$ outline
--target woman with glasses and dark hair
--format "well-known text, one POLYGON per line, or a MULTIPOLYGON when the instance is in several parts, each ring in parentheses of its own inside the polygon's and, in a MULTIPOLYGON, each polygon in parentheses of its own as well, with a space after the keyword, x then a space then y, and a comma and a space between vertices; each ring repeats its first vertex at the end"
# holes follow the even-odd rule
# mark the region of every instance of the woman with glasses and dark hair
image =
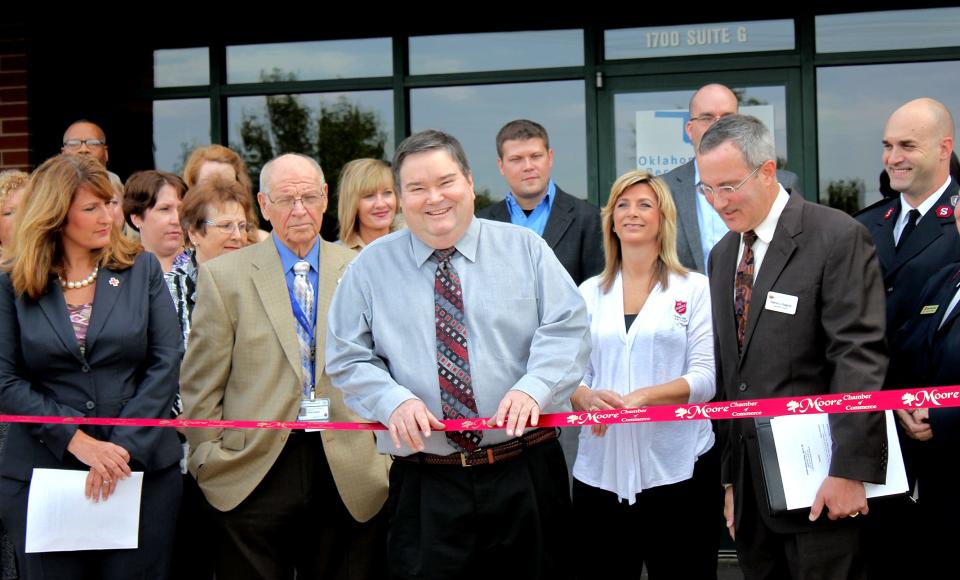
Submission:
POLYGON ((173 268, 167 278, 168 285, 176 307, 181 327, 184 351, 186 350, 190 329, 190 318, 196 301, 195 296, 198 266, 225 253, 242 248, 250 242, 248 234, 257 229, 257 223, 251 222, 252 206, 250 198, 245 187, 235 180, 213 177, 201 181, 188 191, 179 211, 182 228, 189 243, 187 251, 188 260, 173 268))
MULTIPOLYGON (((250 233, 256 231, 256 224, 248 188, 236 180, 214 175, 200 180, 186 194, 179 211, 182 228, 188 241, 187 259, 173 268, 166 278, 169 290, 173 298, 180 325, 183 352, 187 350, 193 309, 196 303, 197 276, 200 266, 226 253, 240 249, 250 243, 250 233)), ((214 558, 207 541, 215 532, 210 507, 192 476, 187 473, 183 464, 184 492, 179 516, 174 561, 174 578, 212 578, 214 558)), ((178 397, 174 412, 177 416, 182 410, 178 397)))
MULTIPOLYGON (((12 245, 4 250, 0 292, 0 409, 11 414, 56 417, 167 418, 177 389, 179 373, 179 339, 172 305, 157 259, 124 236, 115 225, 110 204, 115 193, 101 164, 88 156, 56 156, 35 170, 15 222, 12 245)), ((17 424, 10 425, 7 445, 0 460, 0 513, 14 540, 22 578, 107 579, 168 577, 182 480, 177 466, 182 453, 173 429, 66 424, 17 424), (137 486, 129 477, 132 472, 143 472, 140 500, 138 549, 26 552, 25 540, 28 497, 35 468, 81 471, 85 477, 82 501, 111 501, 119 486, 137 486)), ((93 519, 90 530, 103 525, 93 519)))
MULTIPOLYGON (((678 260, 676 246, 676 208, 666 183, 644 171, 630 171, 615 181, 602 216, 605 269, 579 286, 588 308, 593 348, 585 376, 571 399, 575 411, 709 402, 716 392, 709 286, 705 275, 687 271, 678 260)), ((709 420, 605 426, 599 425, 581 431, 577 458, 573 470, 573 507, 583 549, 581 554, 595 554, 594 558, 582 557, 581 577, 596 576, 593 567, 602 553, 623 556, 603 561, 603 575, 637 577, 645 565, 650 578, 716 578, 717 554, 721 519, 722 491, 719 480, 719 461, 709 420)))

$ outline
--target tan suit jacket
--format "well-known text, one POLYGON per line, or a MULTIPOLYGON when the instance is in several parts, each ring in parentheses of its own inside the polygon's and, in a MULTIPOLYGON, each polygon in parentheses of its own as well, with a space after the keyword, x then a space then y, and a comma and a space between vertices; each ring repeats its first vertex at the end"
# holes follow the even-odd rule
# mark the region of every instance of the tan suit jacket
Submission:
MULTIPOLYGON (((294 318, 279 254, 271 237, 259 243, 213 260, 200 268, 189 346, 181 371, 181 391, 188 419, 220 419, 296 421, 300 404, 301 366, 294 318)), ((236 507, 255 489, 274 464, 289 436, 290 430, 188 429, 186 434, 192 449, 188 466, 208 500, 217 510, 228 511, 236 507)), ((342 500, 356 521, 365 522, 378 513, 387 498, 389 458, 377 454, 373 432, 323 431, 322 436, 325 454, 342 500)), ((321 240, 319 283, 317 303, 316 354, 317 398, 330 398, 330 421, 361 421, 343 403, 341 393, 332 387, 324 369, 327 312, 338 281, 356 252, 321 240)))

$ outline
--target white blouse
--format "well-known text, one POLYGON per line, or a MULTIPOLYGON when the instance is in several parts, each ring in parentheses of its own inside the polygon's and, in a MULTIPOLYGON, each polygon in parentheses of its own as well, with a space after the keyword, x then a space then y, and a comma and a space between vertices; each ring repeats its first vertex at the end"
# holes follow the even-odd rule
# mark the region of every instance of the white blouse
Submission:
MULTIPOLYGON (((600 276, 587 279, 580 287, 589 313, 593 350, 582 383, 589 388, 610 390, 625 395, 641 387, 660 384, 682 377, 690 386, 689 404, 707 402, 715 395, 716 384, 710 297, 707 276, 692 272, 684 276, 670 273, 668 290, 656 285, 629 330, 625 331, 622 278, 619 274, 609 292, 604 294, 599 286, 600 276)), ((604 437, 594 436, 588 427, 581 430, 578 455, 573 470, 574 477, 586 484, 616 493, 620 499, 633 504, 644 489, 683 481, 692 477, 696 459, 714 445, 714 435, 708 420, 611 425, 604 437)))

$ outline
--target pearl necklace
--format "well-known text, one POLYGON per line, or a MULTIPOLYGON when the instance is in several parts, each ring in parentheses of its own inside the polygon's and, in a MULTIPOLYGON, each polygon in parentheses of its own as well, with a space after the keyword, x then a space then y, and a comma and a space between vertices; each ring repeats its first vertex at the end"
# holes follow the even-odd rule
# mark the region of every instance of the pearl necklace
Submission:
POLYGON ((80 281, 74 282, 66 281, 58 274, 59 281, 62 287, 69 289, 76 289, 88 286, 96 280, 98 275, 98 267, 95 267, 92 273, 86 278, 80 281))

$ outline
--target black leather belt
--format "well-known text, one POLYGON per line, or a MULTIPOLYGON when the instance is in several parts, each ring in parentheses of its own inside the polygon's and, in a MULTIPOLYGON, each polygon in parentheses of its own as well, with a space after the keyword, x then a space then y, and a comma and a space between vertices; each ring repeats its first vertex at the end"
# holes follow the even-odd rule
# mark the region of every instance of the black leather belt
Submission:
POLYGON ((533 430, 518 438, 467 453, 455 453, 447 455, 439 455, 424 453, 419 453, 406 456, 393 456, 397 460, 432 465, 439 465, 469 467, 492 464, 512 459, 522 454, 526 449, 538 446, 557 439, 558 435, 556 428, 546 428, 533 430))

